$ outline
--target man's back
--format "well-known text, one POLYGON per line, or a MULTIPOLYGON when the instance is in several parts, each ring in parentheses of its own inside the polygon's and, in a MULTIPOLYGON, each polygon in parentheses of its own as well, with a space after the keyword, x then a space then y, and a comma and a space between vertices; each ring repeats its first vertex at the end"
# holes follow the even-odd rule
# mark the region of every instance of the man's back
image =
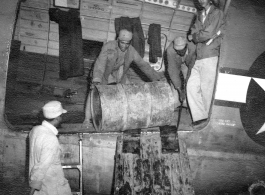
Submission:
MULTIPOLYGON (((30 160, 30 164, 35 165, 37 164, 35 163, 40 163, 43 159, 43 158, 41 155, 45 154, 42 152, 46 149, 48 149, 50 154, 56 154, 56 156, 60 155, 60 151, 59 144, 58 140, 55 134, 45 127, 41 125, 40 125, 33 128, 29 135, 30 145, 30 155, 31 153, 30 160)), ((53 163, 57 164, 61 164, 60 159, 54 159, 55 155, 52 160, 53 160, 53 163)), ((30 166, 30 171, 32 167, 33 166, 30 166)))
POLYGON ((68 182, 64 177, 63 169, 62 169, 60 157, 60 147, 59 142, 56 136, 52 130, 42 125, 40 125, 33 128, 29 135, 30 147, 30 159, 29 172, 30 186, 37 189, 34 194, 38 194, 43 195, 41 194, 58 195, 70 195, 71 191, 68 182))

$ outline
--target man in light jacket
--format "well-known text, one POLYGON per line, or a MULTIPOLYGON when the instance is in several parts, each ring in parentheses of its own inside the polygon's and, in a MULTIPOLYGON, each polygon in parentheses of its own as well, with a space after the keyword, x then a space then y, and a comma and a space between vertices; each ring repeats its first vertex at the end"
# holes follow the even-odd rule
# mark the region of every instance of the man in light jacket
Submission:
POLYGON ((42 108, 45 119, 41 125, 33 127, 33 128, 29 134, 30 150, 29 173, 29 185, 31 189, 30 195, 72 195, 71 190, 69 185, 68 180, 65 179, 63 170, 61 165, 60 154, 60 147, 58 139, 56 136, 58 133, 57 127, 59 126, 62 120, 61 114, 68 112, 62 107, 61 102, 55 101, 50 101, 42 108))
POLYGON ((188 39, 196 44, 196 51, 197 57, 194 65, 191 71, 191 74, 187 84, 187 93, 188 103, 191 111, 193 122, 193 126, 195 130, 199 130, 203 128, 207 125, 209 117, 209 113, 213 96, 213 93, 217 69, 218 62, 220 53, 220 48, 221 40, 223 32, 219 31, 224 27, 224 16, 223 12, 214 5, 211 0, 198 0, 204 10, 199 12, 195 22, 191 29, 191 33, 188 37, 188 39))

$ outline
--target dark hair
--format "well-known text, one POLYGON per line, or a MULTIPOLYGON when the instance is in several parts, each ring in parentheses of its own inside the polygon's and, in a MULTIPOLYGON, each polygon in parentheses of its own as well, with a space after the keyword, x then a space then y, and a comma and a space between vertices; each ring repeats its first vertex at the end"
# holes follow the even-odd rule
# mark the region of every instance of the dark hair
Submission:
POLYGON ((44 116, 43 111, 40 111, 38 115, 38 119, 40 123, 44 120, 48 121, 49 122, 53 121, 55 119, 53 118, 54 119, 49 119, 44 116))
POLYGON ((48 122, 50 122, 54 120, 56 118, 49 119, 44 117, 44 121, 45 120, 48 122))

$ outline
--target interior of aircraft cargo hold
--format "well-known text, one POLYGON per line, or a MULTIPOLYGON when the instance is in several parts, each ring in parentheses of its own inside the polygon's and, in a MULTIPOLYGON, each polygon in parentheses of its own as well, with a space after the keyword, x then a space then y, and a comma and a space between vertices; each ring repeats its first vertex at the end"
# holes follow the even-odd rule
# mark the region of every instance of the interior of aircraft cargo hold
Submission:
POLYGON ((258 0, 72 0, 1 0, 0 12, 0 111, 0 194, 11 195, 162 195, 265 195, 265 65, 265 2, 258 0))

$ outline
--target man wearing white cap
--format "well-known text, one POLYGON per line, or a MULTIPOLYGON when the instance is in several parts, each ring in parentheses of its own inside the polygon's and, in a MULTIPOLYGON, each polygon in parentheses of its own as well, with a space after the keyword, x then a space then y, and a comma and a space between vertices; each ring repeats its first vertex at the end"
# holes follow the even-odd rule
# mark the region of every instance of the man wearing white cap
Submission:
POLYGON ((46 104, 42 107, 43 114, 45 118, 41 125, 34 127, 31 131, 29 135, 30 149, 29 172, 29 184, 31 188, 30 195, 47 195, 45 194, 54 195, 72 195, 71 190, 68 181, 65 179, 63 170, 61 165, 60 154, 60 147, 58 139, 56 136, 58 133, 57 127, 59 126, 62 121, 61 115, 67 112, 62 106, 59 101, 51 101, 46 104))
POLYGON ((196 58, 196 56, 195 51, 196 47, 192 42, 188 42, 186 38, 187 37, 184 37, 180 36, 175 38, 173 42, 168 46, 166 50, 167 64, 167 71, 170 79, 175 89, 180 93, 180 97, 182 97, 182 101, 184 99, 185 95, 184 89, 181 87, 185 85, 181 81, 180 75, 180 71, 182 71, 182 74, 184 78, 185 83, 188 76, 188 68, 190 71, 195 62, 196 58))
MULTIPOLYGON (((93 71, 93 75, 92 86, 99 84, 105 85, 110 84, 115 84, 119 83, 124 84, 129 84, 130 82, 126 75, 126 74, 129 69, 132 62, 134 62, 151 81, 155 81, 159 80, 163 78, 163 76, 159 74, 151 67, 149 63, 143 60, 143 59, 131 44, 132 37, 133 33, 125 29, 121 29, 119 33, 118 39, 116 40, 110 41, 105 44, 104 45, 95 63, 93 71)), ((90 100, 90 96, 88 96, 86 107, 87 105, 86 111, 86 115, 85 119, 84 124, 86 124, 88 128, 92 127, 91 121, 90 100)))
POLYGON ((93 78, 92 82, 96 84, 120 83, 124 84, 129 82, 126 77, 126 73, 130 67, 131 63, 133 62, 153 81, 161 80, 161 76, 152 68, 148 62, 145 62, 135 49, 131 44, 132 36, 132 32, 128 31, 129 30, 122 29, 119 33, 118 39, 116 40, 107 42, 103 47, 95 63, 93 73, 93 78))

